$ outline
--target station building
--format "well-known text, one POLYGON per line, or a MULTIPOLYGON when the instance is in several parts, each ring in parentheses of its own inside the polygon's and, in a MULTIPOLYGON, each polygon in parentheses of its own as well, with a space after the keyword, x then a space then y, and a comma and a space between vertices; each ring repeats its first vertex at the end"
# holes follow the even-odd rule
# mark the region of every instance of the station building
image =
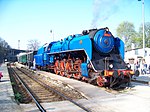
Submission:
POLYGON ((150 48, 145 48, 145 56, 144 54, 143 56, 144 52, 143 48, 137 48, 133 49, 125 51, 125 61, 126 63, 130 63, 131 65, 132 70, 134 68, 134 64, 138 61, 140 63, 141 63, 142 59, 146 59, 145 60, 148 66, 149 64, 150 66, 150 48))
POLYGON ((8 50, 6 56, 5 57, 5 61, 12 62, 16 62, 17 60, 17 54, 21 53, 22 52, 26 52, 26 50, 13 49, 9 49, 11 50, 8 50))

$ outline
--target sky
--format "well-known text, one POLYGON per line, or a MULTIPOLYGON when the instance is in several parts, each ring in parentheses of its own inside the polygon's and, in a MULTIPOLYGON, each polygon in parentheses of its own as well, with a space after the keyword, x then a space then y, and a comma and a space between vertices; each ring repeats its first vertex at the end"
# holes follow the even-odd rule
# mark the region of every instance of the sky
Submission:
MULTIPOLYGON (((136 32, 139 28, 142 23, 142 1, 134 0, 0 0, 0 37, 6 41, 11 47, 17 49, 18 47, 23 50, 27 50, 27 45, 29 40, 38 40, 40 43, 40 45, 44 45, 45 43, 49 43, 54 40, 56 41, 64 38, 70 35, 82 33, 83 30, 88 30, 94 28, 101 28, 108 27, 114 36, 117 36, 116 31, 119 24, 124 21, 128 21, 134 24, 136 32), (19 46, 18 43, 19 39, 20 41, 19 46)), ((145 22, 150 22, 150 0, 144 0, 145 12, 145 22)))

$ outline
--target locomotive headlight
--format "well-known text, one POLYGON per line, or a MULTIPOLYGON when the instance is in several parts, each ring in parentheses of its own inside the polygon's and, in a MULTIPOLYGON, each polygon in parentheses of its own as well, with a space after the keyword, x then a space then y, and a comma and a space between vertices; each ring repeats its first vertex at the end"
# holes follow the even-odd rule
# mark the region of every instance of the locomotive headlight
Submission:
POLYGON ((113 64, 110 64, 109 67, 111 70, 113 68, 113 64))

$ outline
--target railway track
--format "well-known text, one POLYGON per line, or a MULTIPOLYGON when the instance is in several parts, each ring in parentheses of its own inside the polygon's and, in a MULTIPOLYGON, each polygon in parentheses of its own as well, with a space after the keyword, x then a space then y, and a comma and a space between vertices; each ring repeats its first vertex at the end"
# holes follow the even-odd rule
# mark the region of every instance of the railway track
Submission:
POLYGON ((92 111, 86 108, 74 101, 70 98, 57 90, 53 88, 52 88, 46 84, 42 81, 33 76, 33 75, 34 74, 29 71, 22 69, 14 67, 10 69, 13 74, 15 78, 16 77, 19 82, 26 90, 31 97, 32 99, 36 104, 40 111, 45 112, 46 112, 46 108, 45 110, 44 107, 42 107, 41 103, 46 102, 60 101, 67 100, 77 106, 83 110, 87 112, 91 112, 92 111))

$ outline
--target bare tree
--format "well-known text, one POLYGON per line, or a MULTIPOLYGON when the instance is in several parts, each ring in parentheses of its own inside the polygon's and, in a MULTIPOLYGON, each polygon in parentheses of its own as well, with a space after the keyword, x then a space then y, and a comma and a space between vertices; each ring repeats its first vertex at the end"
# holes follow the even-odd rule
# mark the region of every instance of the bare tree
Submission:
POLYGON ((0 37, 0 63, 4 61, 3 60, 6 58, 7 52, 10 48, 11 49, 10 45, 8 45, 8 43, 0 37))
POLYGON ((28 50, 33 50, 34 51, 38 49, 40 45, 40 42, 39 41, 35 39, 36 40, 28 40, 28 42, 27 46, 28 50))

